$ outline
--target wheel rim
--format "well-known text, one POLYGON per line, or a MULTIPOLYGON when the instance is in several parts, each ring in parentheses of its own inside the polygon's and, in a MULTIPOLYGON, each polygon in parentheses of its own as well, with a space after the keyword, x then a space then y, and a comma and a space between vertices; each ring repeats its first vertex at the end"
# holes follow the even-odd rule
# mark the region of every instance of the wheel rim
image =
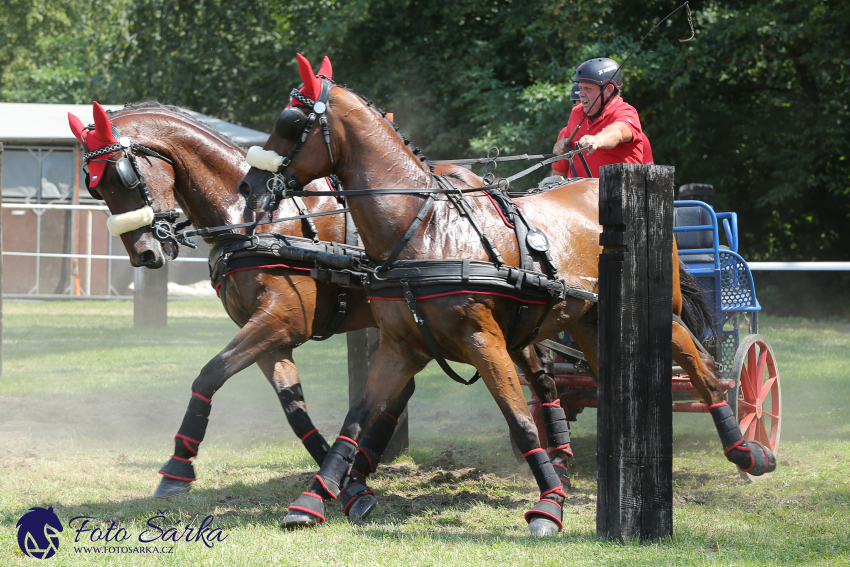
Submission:
POLYGON ((739 380, 738 399, 738 411, 739 425, 745 440, 756 441, 763 444, 776 454, 778 448, 781 429, 781 393, 779 375, 773 351, 765 339, 759 335, 747 336, 742 346, 745 352, 739 352, 735 366, 736 376, 739 380))

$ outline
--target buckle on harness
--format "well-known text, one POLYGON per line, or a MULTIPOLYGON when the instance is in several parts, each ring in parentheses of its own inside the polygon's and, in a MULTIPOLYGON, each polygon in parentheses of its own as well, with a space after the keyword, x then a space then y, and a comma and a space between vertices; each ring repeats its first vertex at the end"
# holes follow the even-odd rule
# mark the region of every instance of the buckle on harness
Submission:
POLYGON ((424 322, 419 316, 415 298, 409 285, 409 280, 403 278, 400 282, 402 286, 403 292, 407 305, 412 314, 417 325, 421 326, 424 322))

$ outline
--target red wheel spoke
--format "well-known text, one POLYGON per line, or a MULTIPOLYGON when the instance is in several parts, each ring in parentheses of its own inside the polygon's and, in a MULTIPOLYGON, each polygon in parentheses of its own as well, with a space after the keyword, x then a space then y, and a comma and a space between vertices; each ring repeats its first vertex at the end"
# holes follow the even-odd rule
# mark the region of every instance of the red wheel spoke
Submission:
POLYGON ((759 396, 759 400, 763 402, 765 401, 770 393, 772 388, 776 382, 777 378, 773 377, 763 383, 759 396))
POLYGON ((771 413, 765 412, 767 411, 762 410, 762 415, 765 416, 772 418, 775 420, 779 420, 779 416, 771 413))
POLYGON ((760 353, 759 351, 758 361, 755 374, 753 377, 753 386, 756 391, 759 389, 759 385, 764 381, 765 370, 768 352, 767 348, 760 347, 760 353))
POLYGON ((757 398, 761 381, 760 376, 757 372, 759 347, 757 343, 753 343, 748 350, 748 361, 746 367, 747 379, 749 387, 749 391, 752 396, 751 400, 755 401, 757 398))
POLYGON ((741 408, 742 409, 746 409, 747 413, 752 413, 756 411, 755 405, 751 403, 744 400, 739 399, 738 402, 739 412, 741 408))
POLYGON ((755 413, 749 413, 739 422, 739 427, 745 439, 747 438, 747 431, 750 427, 755 418, 755 413))
POLYGON ((740 374, 738 378, 740 383, 744 399, 750 401, 756 401, 756 395, 747 372, 747 365, 742 365, 740 374))
POLYGON ((759 442, 768 447, 769 447, 770 443, 770 439, 765 428, 764 422, 761 419, 756 421, 756 429, 754 439, 759 442))

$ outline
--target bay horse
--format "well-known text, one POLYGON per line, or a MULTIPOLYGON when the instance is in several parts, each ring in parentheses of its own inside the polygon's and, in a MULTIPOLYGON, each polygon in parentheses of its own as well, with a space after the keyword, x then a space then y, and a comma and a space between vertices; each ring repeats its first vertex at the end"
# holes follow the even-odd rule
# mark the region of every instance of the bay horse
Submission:
MULTIPOLYGON (((508 266, 520 266, 521 256, 517 235, 486 192, 468 193, 452 200, 448 194, 428 205, 436 182, 453 184, 454 188, 471 186, 460 179, 436 179, 428 164, 412 151, 387 119, 368 100, 332 82, 331 63, 326 57, 317 74, 301 54, 297 55, 303 84, 293 92, 264 148, 248 150, 250 169, 239 188, 249 191, 248 206, 258 211, 268 207, 268 184, 271 180, 280 189, 294 190, 330 173, 339 177, 368 256, 377 262, 451 259, 490 262, 492 257, 482 233, 489 235, 508 266)), ((564 414, 558 403, 554 381, 532 348, 525 347, 520 358, 508 353, 512 306, 523 299, 503 293, 472 291, 459 286, 452 291, 419 298, 400 280, 404 295, 372 292, 370 305, 381 330, 381 345, 362 397, 350 408, 342 427, 310 489, 295 501, 282 523, 282 527, 310 526, 324 522, 324 501, 340 496, 342 479, 357 453, 358 441, 381 414, 381 408, 398 396, 411 378, 436 356, 420 322, 426 320, 432 341, 444 358, 470 364, 477 370, 509 424, 513 438, 529 464, 541 493, 540 501, 525 514, 532 534, 547 535, 560 531, 565 496, 553 466, 540 444, 512 360, 518 364, 543 402, 547 437, 555 452, 565 449, 564 414)), ((596 287, 599 255, 598 179, 583 179, 537 195, 516 199, 524 214, 547 234, 552 264, 535 255, 533 273, 542 274, 553 267, 569 288, 590 292, 596 287)), ((725 400, 711 356, 700 351, 684 325, 672 323, 673 359, 685 370, 711 411, 728 460, 757 476, 775 469, 775 458, 765 446, 745 441, 725 400)), ((553 305, 528 304, 528 321, 538 321, 537 341, 565 331, 578 343, 594 373, 597 366, 597 327, 595 303, 567 295, 553 305)), ((681 317, 685 305, 700 298, 682 296, 680 267, 673 271, 673 312, 681 317)), ((674 246, 672 253, 676 266, 679 258, 674 246)))
MULTIPOLYGON (((108 225, 120 235, 133 267, 162 268, 166 254, 173 255, 176 242, 156 240, 150 217, 154 214, 164 214, 178 203, 196 229, 250 222, 256 218, 235 186, 248 170, 243 149, 179 109, 153 102, 130 105, 111 115, 94 102, 94 127, 84 128, 79 119, 69 113, 70 128, 89 153, 87 186, 96 198, 104 200, 112 213, 108 225)), ((252 269, 235 267, 221 276, 219 291, 225 310, 241 329, 221 352, 206 364, 192 384, 190 402, 175 441, 175 452, 159 473, 163 475, 155 495, 164 499, 188 491, 196 477, 191 459, 195 457, 206 430, 213 395, 232 376, 256 362, 274 388, 292 429, 319 465, 330 448, 309 418, 292 350, 328 326, 338 293, 347 288, 348 316, 332 332, 343 333, 376 325, 363 291, 311 279, 309 268, 278 259, 252 269)), ((314 228, 305 220, 294 220, 226 231, 226 236, 277 233, 293 236, 314 236, 325 241, 345 241, 347 224, 341 214, 313 218, 314 228)), ((397 402, 389 405, 371 433, 366 449, 377 464, 416 385, 411 380, 397 402)), ((340 201, 332 196, 305 197, 304 204, 313 212, 341 210, 340 201)), ((376 501, 367 494, 347 511, 350 519, 358 519, 368 513, 376 501)), ((277 215, 296 216, 300 212, 289 202, 277 215)), ((311 183, 310 188, 330 188, 325 179, 311 183)), ((222 240, 221 232, 207 239, 211 246, 222 240)))

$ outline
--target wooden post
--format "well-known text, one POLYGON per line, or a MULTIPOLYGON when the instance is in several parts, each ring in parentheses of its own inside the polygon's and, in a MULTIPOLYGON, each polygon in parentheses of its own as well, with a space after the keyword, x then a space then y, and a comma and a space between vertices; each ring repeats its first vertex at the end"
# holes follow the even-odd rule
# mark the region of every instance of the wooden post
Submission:
POLYGON ((643 541, 672 537, 672 398, 670 373, 672 357, 672 212, 674 167, 631 164, 615 164, 601 168, 599 205, 600 223, 604 228, 599 242, 605 247, 599 259, 599 291, 597 451, 597 531, 601 535, 622 540, 638 537, 643 541))
MULTIPOLYGON (((353 405, 361 396, 370 372, 374 363, 380 341, 380 333, 378 327, 374 327, 347 333, 349 385, 349 406, 353 405)), ((395 432, 380 460, 385 463, 390 462, 409 449, 408 422, 408 410, 407 407, 401 415, 395 432)))
MULTIPOLYGON (((0 377, 2 377, 3 349, 2 312, 3 314, 2 305, 2 277, 3 273, 2 266, 2 252, 3 248, 2 243, 2 214, 0 214, 0 377)), ((0 200, 2 200, 2 168, 3 144, 0 142, 0 200)))
POLYGON ((168 265, 167 263, 160 269, 150 269, 142 267, 134 268, 134 326, 138 328, 162 328, 167 326, 167 299, 168 265))

